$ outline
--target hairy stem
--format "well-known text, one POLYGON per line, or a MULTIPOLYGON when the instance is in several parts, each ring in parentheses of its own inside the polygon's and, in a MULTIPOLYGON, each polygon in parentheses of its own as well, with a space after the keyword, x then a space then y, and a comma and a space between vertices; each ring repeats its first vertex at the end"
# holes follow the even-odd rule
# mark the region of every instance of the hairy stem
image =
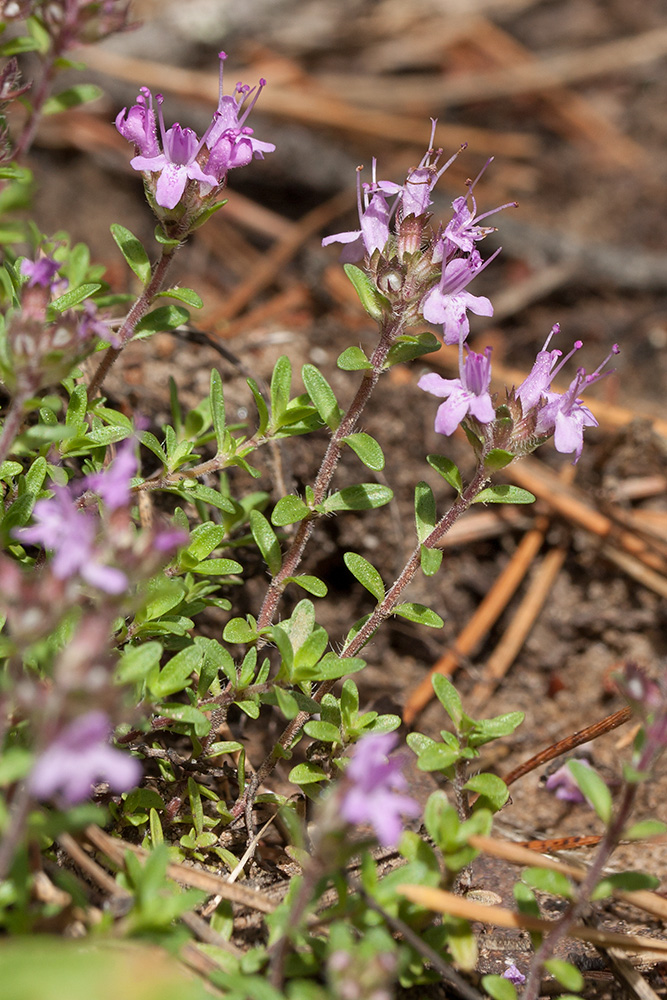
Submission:
MULTIPOLYGON (((417 545, 396 581, 376 608, 368 620, 341 652, 341 658, 354 657, 376 630, 391 614, 403 591, 414 577, 420 566, 421 545, 417 545)), ((310 713, 304 711, 299 713, 285 728, 279 739, 258 769, 244 794, 235 804, 232 811, 236 817, 247 811, 257 789, 272 771, 310 717, 310 713)), ((441 519, 423 543, 427 547, 434 547, 456 521, 469 507, 488 480, 481 461, 474 477, 458 499, 441 519)), ((318 703, 334 686, 336 681, 328 680, 321 683, 312 697, 318 703)))
POLYGON ((162 289, 166 276, 175 254, 177 247, 163 246, 160 257, 154 267, 150 280, 137 300, 129 311, 118 332, 117 337, 120 346, 108 348, 94 375, 88 388, 88 398, 92 399, 101 387, 109 371, 132 336, 139 321, 146 315, 157 293, 162 289))
MULTIPOLYGON (((364 370, 364 376, 355 396, 339 426, 332 435, 321 465, 313 485, 313 504, 317 505, 325 499, 341 453, 343 439, 353 431, 382 373, 389 350, 402 331, 402 320, 396 320, 383 330, 378 344, 370 360, 373 369, 364 370)), ((314 528, 318 516, 314 516, 301 522, 288 551, 285 555, 281 569, 273 578, 266 593, 258 618, 258 627, 262 628, 271 624, 284 589, 286 579, 294 575, 301 561, 305 548, 314 528)))

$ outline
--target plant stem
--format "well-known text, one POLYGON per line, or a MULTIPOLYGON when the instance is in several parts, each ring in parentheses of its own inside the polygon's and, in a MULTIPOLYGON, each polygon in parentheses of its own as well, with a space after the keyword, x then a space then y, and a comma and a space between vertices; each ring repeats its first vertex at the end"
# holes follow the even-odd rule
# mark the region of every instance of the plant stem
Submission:
POLYGON ((119 330, 117 336, 119 343, 119 347, 109 347, 98 367, 88 387, 88 398, 92 399, 95 393, 99 391, 109 371, 132 336, 138 323, 147 313, 156 295, 162 289, 167 273, 178 247, 162 246, 160 257, 154 267, 150 280, 128 313, 119 330))
MULTIPOLYGON (((397 319, 383 330, 378 344, 370 360, 372 368, 364 371, 364 375, 354 398, 340 424, 332 435, 321 465, 313 485, 313 506, 321 503, 325 498, 341 454, 343 439, 353 431, 383 371, 389 350, 402 330, 403 320, 397 319)), ((300 563, 307 543, 313 531, 317 518, 315 514, 301 522, 288 551, 285 555, 281 569, 273 578, 268 588, 258 616, 258 627, 263 628, 270 625, 283 592, 286 579, 294 575, 300 563)))
POLYGON ((569 906, 560 920, 543 940, 535 955, 528 974, 521 1000, 538 1000, 543 965, 553 954, 558 944, 567 934, 571 926, 577 921, 588 904, 591 895, 600 878, 609 859, 619 842, 633 808, 638 785, 627 783, 624 790, 623 797, 611 824, 599 846, 598 851, 579 889, 576 900, 569 906))
MULTIPOLYGON (((416 546, 396 581, 365 624, 340 653, 341 658, 352 658, 363 646, 377 629, 391 614, 403 591, 415 576, 421 562, 421 544, 416 546)), ((303 711, 298 714, 285 728, 279 739, 254 775, 245 792, 234 805, 232 812, 236 818, 245 811, 248 818, 255 792, 259 786, 268 776, 310 717, 310 713, 303 711)), ((456 521, 469 507, 488 479, 481 460, 473 478, 459 498, 441 519, 423 543, 427 548, 434 547, 456 521)), ((336 680, 326 680, 321 683, 312 697, 318 703, 335 686, 336 680)))

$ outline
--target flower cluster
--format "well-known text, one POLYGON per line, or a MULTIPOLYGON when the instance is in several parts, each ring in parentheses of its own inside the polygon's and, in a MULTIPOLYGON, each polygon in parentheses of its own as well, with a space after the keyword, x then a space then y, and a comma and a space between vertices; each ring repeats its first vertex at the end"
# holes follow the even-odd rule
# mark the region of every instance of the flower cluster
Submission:
POLYGON ((581 341, 576 341, 571 351, 563 358, 560 349, 548 350, 550 339, 560 331, 556 324, 552 329, 529 374, 519 387, 508 392, 503 414, 512 417, 511 427, 504 421, 496 427, 496 409, 489 391, 491 382, 490 347, 482 354, 472 352, 460 341, 460 373, 458 379, 445 379, 435 373, 426 374, 419 379, 419 387, 438 397, 447 399, 438 409, 435 422, 435 432, 450 435, 462 421, 477 435, 484 437, 485 429, 482 425, 490 425, 486 434, 488 447, 502 448, 513 454, 526 454, 553 435, 555 449, 564 454, 574 454, 575 464, 582 453, 584 428, 599 425, 590 410, 581 400, 580 393, 603 376, 602 370, 612 356, 619 352, 618 346, 614 345, 605 360, 590 374, 580 367, 566 391, 561 393, 551 391, 552 381, 571 357, 583 346, 581 341))
POLYGON ((355 747, 352 758, 346 770, 343 795, 340 805, 340 816, 350 824, 370 824, 382 846, 392 846, 398 843, 403 829, 401 816, 416 817, 421 811, 416 801, 403 793, 407 786, 407 781, 402 773, 402 762, 400 757, 387 757, 396 744, 396 735, 390 733, 370 735, 361 739, 355 747))
POLYGON ((488 298, 471 294, 466 287, 495 257, 499 250, 484 262, 475 244, 494 230, 479 222, 515 202, 478 216, 473 192, 479 177, 468 184, 468 194, 453 201, 453 216, 446 226, 431 231, 428 209, 432 203, 432 192, 439 179, 456 157, 458 152, 440 167, 441 149, 432 148, 436 124, 434 120, 431 135, 431 146, 416 168, 410 170, 403 185, 377 179, 374 160, 371 183, 362 183, 358 172, 357 194, 360 229, 331 235, 322 241, 325 246, 337 241, 345 245, 340 259, 348 263, 363 261, 366 272, 382 295, 390 301, 392 313, 400 315, 406 327, 422 320, 442 326, 445 344, 455 344, 466 339, 469 331, 468 311, 487 316, 493 315, 493 307, 488 298))
POLYGON ((494 309, 489 298, 471 293, 467 286, 498 256, 499 248, 484 261, 476 245, 494 229, 481 223, 490 216, 517 203, 512 202, 479 215, 474 190, 488 162, 474 181, 468 182, 468 193, 453 200, 451 220, 434 230, 429 225, 433 188, 460 151, 440 167, 441 149, 433 148, 435 125, 433 121, 431 146, 416 168, 411 169, 403 185, 377 178, 377 166, 374 160, 371 181, 362 183, 358 170, 357 185, 359 228, 324 238, 323 245, 343 243, 342 261, 360 264, 381 297, 387 320, 398 317, 402 329, 422 320, 442 327, 444 343, 459 347, 459 378, 445 379, 434 373, 422 376, 419 387, 446 401, 438 407, 434 430, 449 436, 462 423, 478 442, 481 454, 500 448, 514 455, 526 454, 552 436, 557 451, 580 458, 585 427, 597 426, 596 419, 580 398, 582 391, 602 376, 602 368, 619 349, 617 344, 602 364, 590 374, 580 367, 565 393, 552 391, 552 381, 582 344, 579 340, 564 359, 560 350, 549 350, 549 341, 560 330, 556 324, 523 384, 509 391, 500 415, 491 392, 490 347, 482 353, 471 352, 466 343, 470 329, 468 313, 491 317, 494 309))
POLYGON ((128 440, 119 450, 115 459, 104 471, 87 476, 76 492, 70 487, 53 484, 54 496, 36 501, 33 513, 34 525, 15 530, 15 536, 23 543, 41 545, 53 553, 50 566, 55 579, 68 580, 78 577, 91 586, 110 595, 121 595, 129 586, 128 573, 112 564, 118 560, 133 561, 142 556, 145 571, 149 572, 156 553, 171 550, 184 542, 185 538, 182 532, 167 531, 141 539, 134 546, 132 533, 122 528, 129 528, 130 481, 137 469, 133 440, 128 440), (92 507, 85 505, 85 491, 90 491, 102 499, 107 517, 121 510, 125 516, 113 521, 113 530, 100 533, 99 519, 92 507))
POLYGON ((228 171, 249 164, 254 157, 262 159, 265 153, 274 151, 275 145, 254 138, 253 130, 245 124, 266 82, 263 78, 256 89, 238 82, 232 95, 223 94, 223 68, 227 55, 220 51, 219 102, 210 125, 200 140, 194 131, 177 123, 166 129, 162 112, 163 95, 156 95, 157 117, 150 90, 143 86, 133 107, 123 109, 116 118, 116 126, 121 135, 134 144, 138 154, 131 160, 132 167, 143 174, 147 190, 159 216, 163 216, 162 208, 170 212, 179 207, 187 214, 197 215, 208 201, 212 201, 225 184, 228 171))

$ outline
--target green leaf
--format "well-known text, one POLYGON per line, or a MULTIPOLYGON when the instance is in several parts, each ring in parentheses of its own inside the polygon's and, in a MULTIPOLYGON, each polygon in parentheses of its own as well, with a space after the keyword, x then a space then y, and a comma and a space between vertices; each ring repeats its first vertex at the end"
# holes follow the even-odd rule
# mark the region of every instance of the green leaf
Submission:
POLYGON ((23 467, 20 463, 9 460, 5 460, 0 466, 0 481, 9 482, 22 473, 23 467))
POLYGON ((509 791, 504 781, 498 776, 487 773, 480 773, 470 778, 463 787, 468 790, 479 793, 480 798, 475 806, 489 809, 494 812, 499 811, 509 798, 509 791))
POLYGON ((375 597, 378 603, 384 599, 385 593, 384 585, 380 574, 370 562, 360 555, 353 552, 346 552, 343 558, 346 566, 351 573, 362 585, 366 589, 375 597))
POLYGON ((226 576, 239 574, 243 572, 243 567, 235 560, 219 558, 221 559, 209 559, 202 562, 196 567, 192 568, 193 573, 212 576, 226 576))
POLYGON ((226 642, 235 643, 247 643, 255 640, 257 636, 256 629, 251 626, 244 618, 236 617, 227 622, 223 631, 223 638, 226 642))
POLYGON ((574 894, 573 887, 566 875, 561 872, 535 867, 524 869, 522 876, 523 881, 533 889, 570 899, 574 894))
POLYGON ((204 658, 204 649, 194 644, 186 647, 171 658, 156 677, 150 680, 148 685, 151 692, 156 698, 162 698, 183 690, 192 674, 198 671, 204 658))
POLYGON ((269 410, 256 382, 252 378, 248 378, 247 383, 251 390, 258 413, 258 426, 257 431, 258 435, 263 435, 268 427, 269 421, 269 410))
POLYGON ((366 274, 359 268, 352 264, 344 264, 343 269, 354 287, 362 306, 373 319, 379 322, 383 317, 385 310, 390 309, 390 304, 386 298, 380 294, 366 274))
POLYGON ((258 510, 251 510, 249 518, 251 532, 272 576, 276 575, 280 571, 282 564, 282 555, 279 541, 268 520, 258 510))
POLYGON ((346 487, 330 496, 321 504, 322 513, 330 513, 343 510, 361 510, 374 509, 384 506, 392 500, 393 492, 390 488, 376 483, 371 483, 346 487))
POLYGON ((160 707, 161 714, 167 718, 171 719, 175 722, 193 726, 195 734, 200 737, 207 735, 210 730, 210 721, 206 715, 193 706, 176 703, 163 703, 160 707))
POLYGON ((313 720, 305 723, 304 730, 307 735, 313 739, 323 742, 332 743, 341 743, 342 739, 338 727, 330 723, 322 721, 313 720))
POLYGON ((50 303, 49 312, 57 313, 61 313, 73 307, 92 295, 102 286, 98 283, 86 283, 68 291, 50 303))
POLYGON ((169 237, 165 234, 160 225, 156 225, 154 232, 154 237, 156 241, 167 248, 175 249, 181 245, 181 240, 169 237))
POLYGON ((222 525, 218 525, 212 522, 204 522, 196 527, 191 534, 190 541, 186 549, 184 549, 182 554, 187 554, 193 557, 198 562, 208 557, 220 544, 225 534, 225 530, 222 525))
POLYGON ((312 666, 303 666, 295 669, 293 678, 295 682, 300 683, 311 680, 335 680, 363 669, 365 665, 364 659, 353 657, 341 657, 331 651, 326 653, 318 663, 312 666))
POLYGON ((627 840, 639 840, 661 835, 667 832, 667 825, 657 820, 647 820, 636 823, 623 832, 622 839, 627 840))
POLYGON ((560 959, 549 959, 544 962, 544 967, 564 988, 579 993, 584 987, 584 979, 581 973, 575 966, 570 963, 560 959))
POLYGON ((511 453, 502 449, 497 448, 489 451, 485 458, 484 465, 485 471, 490 472, 495 472, 505 467, 511 463, 515 456, 511 453))
POLYGON ((462 492, 463 487, 461 475, 457 466, 449 459, 438 455, 432 454, 427 456, 427 461, 431 467, 443 477, 449 485, 453 487, 459 494, 462 492))
POLYGON ((438 614, 421 604, 413 602, 407 602, 394 606, 392 614, 399 616, 422 625, 434 628, 443 628, 444 622, 438 614))
POLYGON ((429 485, 425 482, 421 481, 415 486, 415 521, 418 540, 421 543, 430 535, 434 528, 436 523, 436 506, 434 494, 429 485))
POLYGON ((113 238, 130 268, 143 284, 147 285, 151 277, 151 265, 147 252, 138 238, 128 229, 118 224, 112 224, 110 228, 113 238))
POLYGON ((277 686, 274 689, 278 706, 286 719, 291 720, 295 718, 299 712, 299 706, 295 698, 291 693, 277 686))
POLYGON ((334 432, 339 425, 341 417, 340 409, 334 393, 326 379, 316 367, 310 364, 302 366, 302 379, 309 396, 319 415, 326 425, 334 432))
POLYGON ((396 364, 410 361, 427 353, 431 353, 440 349, 442 343, 430 332, 426 331, 416 336, 412 335, 403 335, 398 338, 389 350, 385 367, 390 367, 396 364))
MULTIPOLYGON (((43 486, 47 471, 47 462, 45 458, 40 455, 31 465, 25 476, 25 483, 28 492, 35 495, 39 493, 43 486)), ((85 397, 85 386, 83 392, 85 397)))
POLYGON ((273 525, 280 527, 301 521, 310 516, 311 512, 307 505, 298 497, 293 495, 289 495, 280 499, 276 505, 271 515, 271 521, 273 525))
POLYGON ((85 385, 80 385, 75 386, 71 394, 65 419, 67 426, 80 427, 84 423, 87 406, 87 393, 85 385))
POLYGON ((600 776, 595 771, 578 760, 569 760, 567 766, 574 778, 577 785, 582 793, 592 806, 601 820, 606 825, 610 822, 612 811, 612 798, 609 788, 600 776))
POLYGON ((464 715, 461 700, 452 682, 446 677, 439 673, 435 673, 432 678, 432 685, 437 698, 443 706, 457 730, 459 728, 464 715))
POLYGON ((638 871, 627 871, 608 875, 597 884, 591 896, 592 900, 602 899, 611 895, 615 889, 627 892, 631 892, 643 890, 654 890, 660 887, 660 879, 644 872, 638 871))
POLYGON ((175 299, 183 302, 187 305, 193 308, 200 309, 203 305, 203 301, 199 295, 193 289, 185 287, 173 287, 173 288, 161 291, 157 293, 156 298, 161 297, 166 297, 175 299))
POLYGON ((126 683, 143 681, 155 668, 159 664, 163 651, 160 643, 153 641, 126 650, 120 660, 116 669, 115 675, 118 683, 126 683))
POLYGON ((518 487, 508 484, 497 484, 481 491, 472 502, 477 503, 525 504, 530 504, 535 502, 535 496, 529 492, 518 487))
POLYGON ((39 42, 35 39, 24 36, 12 39, 0 46, 0 56, 6 58, 27 52, 39 50, 40 46, 39 42))
POLYGON ((135 328, 135 333, 142 333, 147 334, 172 330, 188 322, 190 318, 189 311, 180 306, 174 305, 160 306, 150 312, 138 322, 135 328))
POLYGON ((216 368, 212 368, 210 378, 210 390, 211 412, 215 434, 219 452, 224 451, 226 424, 223 390, 221 377, 219 372, 216 368))
POLYGON ((497 717, 476 722, 473 730, 469 737, 469 746, 477 747, 496 739, 511 735, 524 720, 525 716, 524 712, 510 712, 497 717))
POLYGON ((296 765, 290 772, 288 777, 290 782, 299 785, 306 785, 328 780, 327 774, 318 766, 309 762, 296 765))
POLYGON ((372 365, 361 348, 354 346, 346 349, 337 359, 337 366, 342 370, 348 371, 365 370, 372 370, 372 365))
POLYGON ((167 466, 168 462, 167 456, 162 446, 152 432, 139 430, 137 433, 138 440, 153 453, 164 466, 167 466))
POLYGON ((420 561, 422 571, 426 577, 434 575, 440 567, 443 557, 443 553, 441 549, 432 549, 422 545, 420 549, 420 561))
POLYGON ((288 405, 289 401, 292 372, 291 364, 288 357, 283 354, 277 361, 273 371, 270 390, 272 423, 274 427, 278 427, 288 405))
POLYGON ((189 501, 201 501, 229 514, 236 514, 238 509, 234 502, 214 488, 195 483, 194 485, 190 485, 190 481, 184 481, 178 489, 170 489, 167 491, 176 494, 189 501))
POLYGON ((490 997, 494 1000, 517 1000, 517 992, 512 982, 503 976, 487 974, 482 977, 481 983, 483 988, 490 997))
POLYGON ((348 435, 342 439, 342 443, 347 444, 367 467, 375 471, 379 471, 383 469, 385 464, 385 460, 383 452, 377 441, 373 437, 363 432, 348 435))
POLYGON ((104 96, 104 91, 96 85, 88 83, 82 83, 73 86, 47 99, 42 108, 42 114, 50 115, 77 107, 85 103, 89 103, 104 96))
POLYGON ((328 589, 325 583, 316 576, 308 575, 300 575, 288 577, 283 581, 286 584, 291 582, 296 584, 315 596, 321 598, 326 596, 328 589))
POLYGON ((447 769, 456 763, 460 758, 460 752, 442 743, 434 743, 419 752, 417 764, 420 770, 429 772, 447 769))

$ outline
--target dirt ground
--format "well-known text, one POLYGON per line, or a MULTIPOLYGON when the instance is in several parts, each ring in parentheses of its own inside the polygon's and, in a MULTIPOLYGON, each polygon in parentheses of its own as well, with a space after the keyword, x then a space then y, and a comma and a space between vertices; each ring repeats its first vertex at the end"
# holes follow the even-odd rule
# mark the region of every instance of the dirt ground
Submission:
MULTIPOLYGON (((526 372, 554 321, 562 324, 561 347, 582 338, 582 364, 593 369, 616 341, 622 346, 615 372, 590 394, 605 403, 598 430, 590 431, 573 482, 586 504, 645 543, 653 568, 544 500, 513 518, 482 511, 494 533, 452 543, 437 577, 415 581, 408 598, 426 603, 446 619, 443 633, 398 620, 388 625, 365 651, 370 666, 358 679, 367 706, 401 713, 411 694, 465 626, 538 517, 547 517, 544 543, 525 579, 495 622, 460 661, 455 680, 464 701, 489 677, 489 665, 526 595, 538 584, 545 555, 562 548, 562 563, 537 618, 496 690, 479 709, 491 715, 518 709, 527 713, 523 726, 482 762, 503 775, 541 749, 621 708, 612 673, 631 659, 655 675, 665 670, 667 569, 665 377, 667 373, 667 116, 667 5, 656 0, 448 0, 247 1, 243 5, 192 0, 188 3, 143 3, 144 28, 109 43, 90 64, 108 95, 91 114, 48 123, 31 159, 40 185, 38 222, 47 232, 62 226, 89 243, 120 289, 128 283, 107 227, 117 220, 148 240, 154 224, 143 202, 139 178, 128 170, 129 150, 109 123, 142 83, 164 92, 167 118, 205 127, 215 97, 193 98, 170 67, 208 73, 215 95, 216 51, 224 46, 238 75, 252 83, 262 74, 270 81, 253 118, 256 136, 276 143, 276 154, 231 177, 229 205, 194 239, 178 261, 178 282, 197 288, 207 304, 196 325, 210 340, 165 334, 127 349, 107 384, 108 393, 144 413, 157 429, 167 417, 169 375, 176 378, 184 405, 194 405, 206 393, 211 365, 222 371, 229 411, 243 419, 251 402, 243 375, 267 379, 278 355, 320 366, 345 404, 355 391, 356 375, 336 370, 335 357, 351 343, 373 348, 374 328, 346 290, 334 248, 321 249, 320 238, 353 222, 355 166, 378 156, 381 174, 399 179, 427 148, 429 116, 438 117, 448 149, 469 139, 469 150, 442 179, 434 213, 443 212, 490 155, 497 155, 476 191, 481 208, 517 199, 521 208, 503 212, 482 253, 501 244, 504 250, 476 287, 496 303, 496 317, 474 324, 473 345, 493 344, 495 362, 526 372), (344 205, 330 202, 342 190, 350 193, 344 205)), ((380 440, 388 461, 380 478, 396 492, 395 508, 326 520, 316 532, 303 570, 324 577, 334 598, 321 622, 341 637, 370 600, 343 568, 342 553, 350 548, 368 556, 390 583, 412 545, 412 494, 418 479, 431 483, 443 509, 448 491, 424 461, 427 453, 440 450, 470 469, 465 440, 444 441, 433 433, 434 401, 415 386, 423 370, 450 371, 433 356, 394 370, 379 385, 362 427, 380 440)), ((543 787, 544 767, 514 783, 511 802, 499 817, 498 834, 522 841, 600 833, 600 824, 588 807, 559 804, 543 787)), ((301 490, 314 476, 326 440, 324 435, 284 442, 278 458, 288 490, 301 490)), ((594 763, 613 786, 630 739, 627 725, 590 746, 594 763)), ((648 870, 667 882, 667 838, 652 844, 621 848, 615 863, 648 870)), ((482 932, 485 971, 502 971, 506 954, 525 965, 525 941, 482 932)), ((587 969, 586 997, 625 996, 595 952, 580 956, 587 969)), ((511 906, 512 869, 487 858, 475 868, 476 888, 493 889, 511 906)), ((665 766, 655 782, 642 788, 638 815, 667 819, 665 766)), ((443 710, 432 700, 412 726, 433 736, 444 726, 443 710)), ((661 934, 661 928, 609 910, 609 926, 661 934)), ((348 455, 336 479, 337 488, 369 473, 348 455)), ((541 465, 560 472, 569 462, 548 444, 538 455, 541 465)), ((664 964, 645 973, 654 990, 666 996, 664 964)), ((415 770, 414 780, 425 800, 434 782, 415 770)), ((212 612, 204 627, 217 636, 224 619, 212 612)), ((270 488, 272 467, 267 453, 265 474, 255 488, 270 488)), ((265 581, 260 572, 249 596, 259 601, 265 581)), ((278 733, 278 722, 265 728, 266 743, 278 733)))

